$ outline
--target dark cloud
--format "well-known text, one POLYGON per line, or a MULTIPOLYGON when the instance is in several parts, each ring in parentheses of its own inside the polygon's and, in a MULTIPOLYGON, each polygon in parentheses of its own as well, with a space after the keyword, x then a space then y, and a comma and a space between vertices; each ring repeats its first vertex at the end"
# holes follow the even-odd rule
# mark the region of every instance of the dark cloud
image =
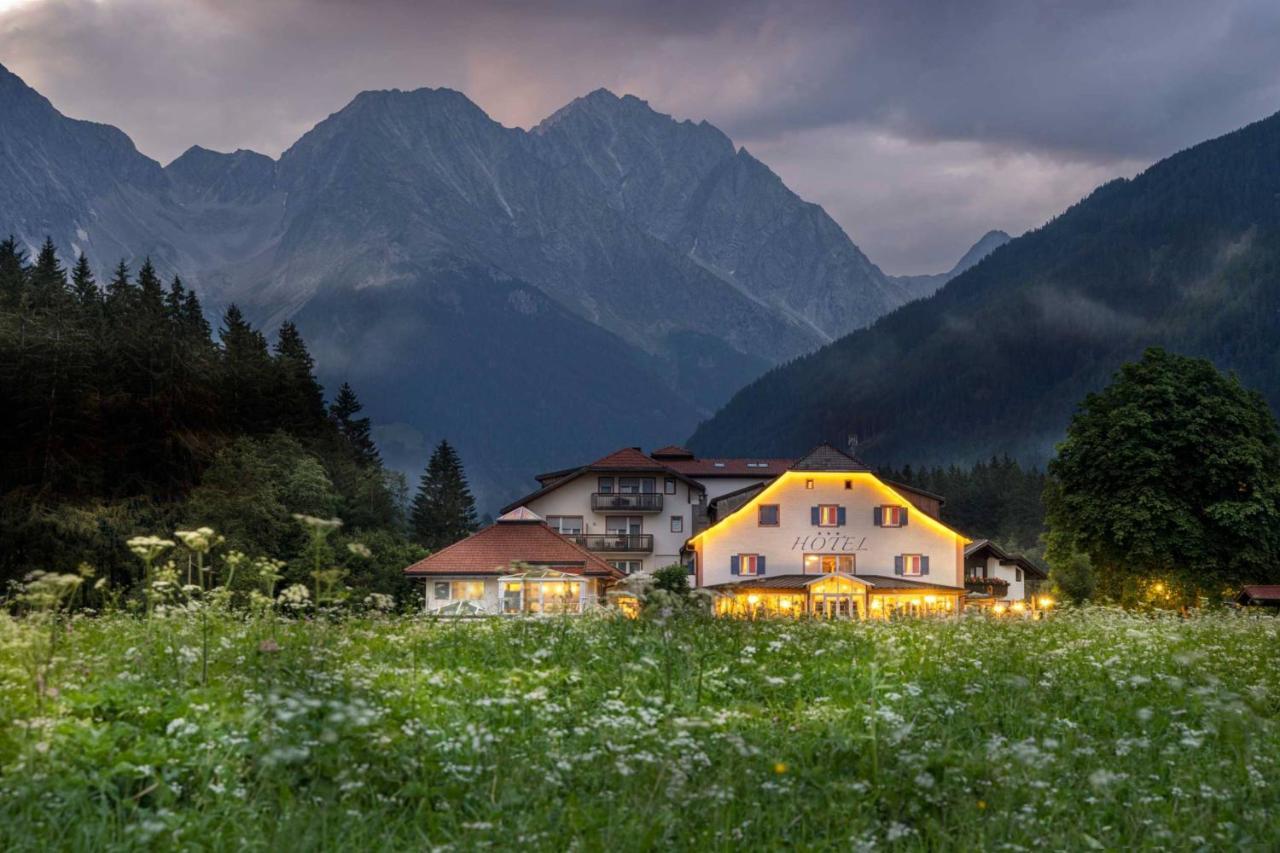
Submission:
POLYGON ((1275 111, 1280 100, 1280 5, 1271 0, 1104 2, 1098 0, 929 2, 910 0, 843 2, 567 0, 563 2, 414 2, 398 0, 0 0, 0 59, 69 114, 114 123, 130 133, 143 151, 166 161, 194 142, 218 149, 253 148, 274 155, 363 88, 448 86, 462 90, 501 122, 525 126, 598 85, 639 95, 664 112, 714 122, 776 169, 800 194, 824 204, 868 253, 892 272, 945 269, 980 233, 994 226, 1015 232, 1038 224, 1106 178, 1130 173, 1147 162, 1275 111))

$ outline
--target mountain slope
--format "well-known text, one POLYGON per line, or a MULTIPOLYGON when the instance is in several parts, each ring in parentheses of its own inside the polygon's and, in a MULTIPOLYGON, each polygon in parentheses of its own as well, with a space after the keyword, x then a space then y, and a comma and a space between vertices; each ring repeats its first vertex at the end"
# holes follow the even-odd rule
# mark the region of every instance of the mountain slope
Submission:
POLYGON ((971 268, 996 249, 1008 243, 1012 238, 1006 232, 999 230, 992 230, 983 235, 961 258, 949 271, 942 273, 894 277, 895 281, 904 288, 911 300, 923 298, 931 295, 952 279, 971 268))
POLYGON ((690 447, 726 453, 788 454, 822 440, 858 434, 863 452, 876 462, 947 463, 1004 451, 1032 460, 1045 460, 1082 395, 1104 384, 1116 368, 1152 344, 1208 358, 1263 392, 1274 407, 1280 407, 1280 229, 1280 119, 1277 115, 1164 160, 1133 179, 1110 182, 1045 226, 1012 241, 929 298, 907 306, 817 352, 771 372, 746 388, 694 434, 690 447))
POLYGON ((905 290, 870 261, 819 206, 806 203, 786 187, 774 173, 709 123, 678 122, 633 96, 620 97, 602 89, 569 104, 535 127, 529 136, 539 154, 588 191, 602 195, 612 207, 681 253, 753 297, 816 331, 826 341, 864 325, 908 300, 905 290))

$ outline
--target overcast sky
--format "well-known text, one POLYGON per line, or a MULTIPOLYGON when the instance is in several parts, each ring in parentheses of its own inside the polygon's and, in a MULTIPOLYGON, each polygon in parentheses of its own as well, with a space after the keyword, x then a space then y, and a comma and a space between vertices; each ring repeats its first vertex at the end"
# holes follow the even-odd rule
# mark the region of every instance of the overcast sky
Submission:
POLYGON ((664 113, 713 122, 780 174, 801 195, 824 206, 874 261, 893 274, 947 269, 982 232, 998 227, 1016 234, 1038 225, 1107 179, 1133 174, 1160 157, 1280 110, 1280 3, 1273 0, 1072 0, 813 2, 754 0, 415 2, 404 0, 0 0, 0 61, 72 116, 108 122, 126 130, 143 152, 165 163, 194 143, 224 151, 242 147, 276 156, 310 127, 364 89, 448 86, 462 91, 503 124, 527 127, 573 98, 601 86, 639 96, 664 113))

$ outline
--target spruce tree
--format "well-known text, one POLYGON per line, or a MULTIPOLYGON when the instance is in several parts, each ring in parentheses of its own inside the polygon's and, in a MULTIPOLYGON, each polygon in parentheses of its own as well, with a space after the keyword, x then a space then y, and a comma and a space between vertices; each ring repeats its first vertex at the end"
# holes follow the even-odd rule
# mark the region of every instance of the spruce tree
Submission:
POLYGON ((52 239, 47 237, 29 274, 31 297, 31 306, 36 310, 56 311, 66 306, 68 293, 66 275, 58 257, 52 239))
POLYGON ((319 432, 326 422, 326 412, 322 388, 314 376, 314 362, 298 329, 292 322, 285 321, 280 328, 274 354, 276 391, 274 398, 277 408, 277 424, 296 435, 310 435, 319 432))
POLYGON ((475 502, 467 484, 460 457, 446 439, 442 440, 433 453, 423 474, 412 507, 411 522, 413 536, 418 543, 434 551, 450 545, 473 532, 476 527, 476 513, 475 502))
POLYGON ((0 307, 16 308, 21 300, 25 287, 27 275, 26 254, 12 235, 0 243, 0 307))
POLYGON ((236 305, 232 303, 225 312, 219 335, 222 346, 222 393, 230 421, 235 428, 252 433, 270 430, 274 426, 272 396, 275 390, 272 386, 272 363, 265 338, 260 332, 252 328, 236 305))
POLYGON ((78 258, 71 275, 71 290, 77 304, 87 312, 94 312, 101 306, 102 296, 85 254, 81 253, 78 258))
POLYGON ((329 414, 339 432, 346 440, 356 458, 364 465, 381 465, 380 455, 371 436, 371 426, 370 419, 366 417, 360 418, 355 416, 363 409, 354 391, 348 383, 344 382, 340 387, 336 397, 329 410, 329 414))

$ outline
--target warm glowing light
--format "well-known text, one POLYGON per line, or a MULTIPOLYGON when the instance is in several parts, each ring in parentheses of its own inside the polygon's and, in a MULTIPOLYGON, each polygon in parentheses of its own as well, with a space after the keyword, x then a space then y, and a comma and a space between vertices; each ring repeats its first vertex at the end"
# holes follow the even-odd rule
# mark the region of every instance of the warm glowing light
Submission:
POLYGON ((1005 605, 1001 604, 996 604, 993 611, 997 614, 1003 614, 1007 609, 1005 605))
POLYGON ((870 605, 871 609, 878 610, 882 608, 883 604, 882 600, 879 598, 873 598, 870 605))
POLYGON ((1021 601, 1017 601, 1012 605, 1012 609, 1016 612, 1021 612, 1025 610, 1025 604, 1021 601))
POLYGON ((778 602, 780 609, 790 609, 792 606, 792 602, 791 598, 787 597, 781 597, 778 602))
POLYGON ((1043 609, 1050 609, 1054 603, 1052 598, 1046 596, 1039 599, 1039 606, 1043 609))
POLYGON ((760 599, 758 595, 752 594, 747 596, 747 600, 748 604, 754 605, 758 603, 760 599))
POLYGON ((926 604, 932 604, 937 601, 937 597, 933 595, 927 595, 923 597, 926 604))
POLYGON ((1165 589, 1164 584, 1160 582, 1153 585, 1152 590, 1155 594, 1159 595, 1164 593, 1165 589))

